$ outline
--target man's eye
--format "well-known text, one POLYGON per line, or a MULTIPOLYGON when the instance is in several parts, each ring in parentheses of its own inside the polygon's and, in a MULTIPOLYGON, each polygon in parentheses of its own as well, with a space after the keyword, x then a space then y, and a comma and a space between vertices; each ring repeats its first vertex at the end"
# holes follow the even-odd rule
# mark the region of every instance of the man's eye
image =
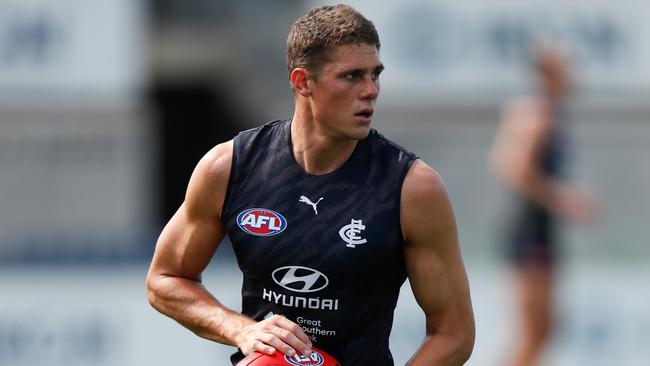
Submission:
POLYGON ((350 80, 354 80, 358 78, 358 74, 354 73, 348 73, 350 74, 345 74, 344 77, 345 79, 350 80))

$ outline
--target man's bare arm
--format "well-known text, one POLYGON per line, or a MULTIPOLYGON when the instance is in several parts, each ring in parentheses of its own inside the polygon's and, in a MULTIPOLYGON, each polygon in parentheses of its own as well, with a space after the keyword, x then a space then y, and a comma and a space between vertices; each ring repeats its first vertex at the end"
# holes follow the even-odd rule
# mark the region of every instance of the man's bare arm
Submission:
POLYGON ((427 365, 462 365, 467 361, 473 349, 475 329, 468 282, 459 247, 455 221, 450 203, 441 178, 429 167, 418 159, 411 168, 405 180, 402 192, 401 220, 406 243, 405 254, 408 277, 416 300, 424 312, 426 319, 426 335, 422 344, 407 364, 408 366, 427 365))
POLYGON ((224 306, 201 284, 201 275, 226 233, 221 220, 221 213, 231 168, 233 143, 229 141, 216 147, 203 157, 192 174, 184 202, 166 226, 159 237, 147 279, 148 299, 154 308, 177 321, 201 337, 241 348, 245 355, 257 351, 272 354, 277 348, 286 354, 294 355, 296 349, 302 353, 309 353, 309 339, 296 324, 281 316, 274 316, 259 323, 224 306))

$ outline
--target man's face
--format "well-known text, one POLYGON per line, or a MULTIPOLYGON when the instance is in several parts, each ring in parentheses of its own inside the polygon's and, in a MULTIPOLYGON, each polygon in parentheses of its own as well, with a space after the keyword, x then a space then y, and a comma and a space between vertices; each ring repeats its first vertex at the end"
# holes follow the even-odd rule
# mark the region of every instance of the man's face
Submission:
POLYGON ((379 93, 379 75, 383 69, 376 46, 361 43, 336 46, 330 51, 330 61, 324 64, 317 76, 309 79, 312 93, 310 100, 310 105, 317 128, 327 136, 337 139, 364 139, 368 134, 374 110, 374 105, 379 93))

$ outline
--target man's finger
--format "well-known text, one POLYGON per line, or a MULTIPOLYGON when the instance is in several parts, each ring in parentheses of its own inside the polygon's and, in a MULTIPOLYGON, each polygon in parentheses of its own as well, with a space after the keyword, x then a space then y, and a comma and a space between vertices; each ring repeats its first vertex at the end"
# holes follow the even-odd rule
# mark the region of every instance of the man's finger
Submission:
POLYGON ((277 327, 274 334, 285 343, 294 348, 293 349, 298 351, 302 354, 307 355, 311 354, 310 344, 299 338, 299 336, 291 331, 280 327, 277 327))
POLYGON ((272 355, 276 352, 276 348, 273 347, 268 345, 263 342, 258 340, 254 342, 252 349, 250 353, 257 351, 268 355, 272 355))
POLYGON ((263 335, 265 336, 260 337, 260 340, 287 355, 293 357, 296 353, 295 349, 293 348, 277 335, 273 333, 267 333, 263 335))
POLYGON ((312 344, 309 338, 302 330, 297 324, 284 317, 278 317, 276 324, 282 328, 286 329, 296 336, 301 342, 309 348, 311 348, 312 344))

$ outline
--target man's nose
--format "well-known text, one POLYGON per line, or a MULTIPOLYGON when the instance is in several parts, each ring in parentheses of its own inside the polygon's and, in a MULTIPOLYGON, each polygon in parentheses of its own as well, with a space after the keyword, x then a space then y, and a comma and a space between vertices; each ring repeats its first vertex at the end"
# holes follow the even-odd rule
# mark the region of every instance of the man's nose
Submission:
POLYGON ((362 99, 375 99, 378 97, 379 93, 379 85, 377 80, 373 80, 372 78, 368 78, 365 83, 364 87, 362 91, 362 99))

